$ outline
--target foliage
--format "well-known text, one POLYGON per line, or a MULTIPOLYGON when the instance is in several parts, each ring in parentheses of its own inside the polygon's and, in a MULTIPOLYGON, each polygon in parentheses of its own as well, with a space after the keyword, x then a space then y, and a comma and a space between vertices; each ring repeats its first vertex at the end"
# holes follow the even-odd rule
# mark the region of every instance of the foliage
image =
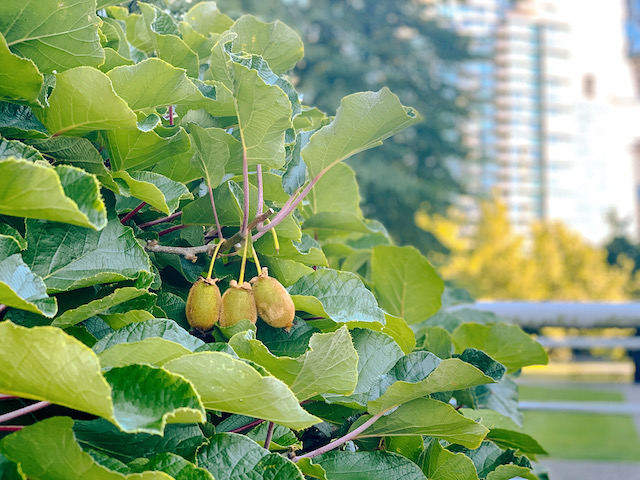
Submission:
POLYGON ((467 289, 477 298, 544 300, 617 300, 626 299, 633 280, 631 273, 632 266, 625 262, 613 267, 607 263, 607 252, 603 249, 592 246, 559 222, 539 222, 533 226, 530 240, 526 241, 524 237, 515 233, 509 223, 504 204, 485 202, 481 208, 481 216, 476 231, 468 239, 462 236, 460 230, 461 219, 454 220, 422 215, 418 220, 438 232, 442 240, 452 251, 449 259, 442 258, 441 273, 459 286, 467 289))
POLYGON ((479 312, 451 330, 437 318, 444 284, 429 262, 414 247, 395 247, 383 226, 360 213, 355 176, 342 162, 418 122, 421 117, 387 89, 346 96, 333 119, 302 103, 284 74, 302 58, 302 41, 282 23, 265 24, 248 15, 233 21, 211 3, 200 3, 180 21, 150 4, 119 6, 108 0, 2 2, 0 13, 2 91, 0 107, 0 278, 0 479, 182 479, 424 478, 462 466, 466 478, 503 478, 508 471, 531 478, 530 461, 543 450, 520 430, 515 387, 509 375, 523 366, 548 361, 542 348, 516 327, 497 322, 481 325, 479 312), (189 288, 201 276, 223 288, 261 273, 260 263, 289 290, 297 314, 289 330, 244 320, 204 332, 190 329, 185 309, 189 288), (486 421, 491 407, 514 418, 497 428, 486 421))
MULTIPOLYGON (((418 228, 409 219, 419 207, 428 207, 431 213, 444 213, 461 191, 450 161, 463 161, 466 153, 459 136, 459 126, 470 110, 469 93, 461 90, 450 80, 457 65, 469 59, 466 39, 441 24, 428 10, 426 3, 412 0, 379 1, 375 0, 316 0, 312 1, 248 0, 218 0, 218 6, 235 17, 248 11, 265 20, 281 20, 291 25, 299 32, 305 43, 305 57, 292 72, 292 81, 307 100, 326 112, 333 112, 339 105, 342 97, 365 88, 375 90, 387 85, 403 101, 428 114, 422 122, 393 137, 380 148, 357 156, 348 164, 357 172, 364 214, 382 222, 399 244, 414 245, 423 252, 445 250, 435 236, 418 228)), ((183 0, 171 0, 168 6, 175 11, 185 11, 188 6, 183 0)))

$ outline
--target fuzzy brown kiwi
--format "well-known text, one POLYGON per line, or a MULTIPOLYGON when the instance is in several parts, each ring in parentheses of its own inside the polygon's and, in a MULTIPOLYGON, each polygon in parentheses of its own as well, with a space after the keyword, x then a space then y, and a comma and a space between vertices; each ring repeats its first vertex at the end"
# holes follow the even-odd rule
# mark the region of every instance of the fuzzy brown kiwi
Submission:
POLYGON ((295 316, 295 306, 289 294, 280 282, 276 279, 268 276, 268 268, 264 266, 260 275, 251 279, 253 293, 258 313, 263 320, 272 327, 290 329, 293 324, 293 320, 295 316))
POLYGON ((251 323, 255 324, 257 320, 257 311, 250 284, 246 282, 239 285, 235 280, 231 280, 229 287, 222 297, 222 304, 220 312, 220 326, 227 327, 235 324, 244 319, 248 319, 251 323))
POLYGON ((200 277, 192 286, 189 292, 186 304, 186 315, 189 325, 193 328, 202 332, 210 330, 219 319, 222 300, 220 290, 216 284, 219 279, 204 278, 200 277))

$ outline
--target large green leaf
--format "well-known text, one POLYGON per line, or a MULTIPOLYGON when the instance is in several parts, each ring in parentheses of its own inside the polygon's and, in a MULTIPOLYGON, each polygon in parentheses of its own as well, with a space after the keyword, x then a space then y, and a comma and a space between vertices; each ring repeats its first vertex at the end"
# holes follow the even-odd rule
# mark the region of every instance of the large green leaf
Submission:
POLYGON ((529 336, 518 325, 511 325, 501 322, 496 324, 482 325, 475 323, 466 323, 459 326, 453 331, 452 337, 457 354, 468 348, 475 348, 483 351, 502 364, 507 367, 509 374, 525 366, 548 363, 548 357, 543 347, 529 336))
MULTIPOLYGON (((528 470, 531 466, 531 462, 525 457, 519 456, 514 449, 503 450, 492 442, 484 441, 480 447, 472 450, 456 445, 448 446, 451 451, 462 453, 471 459, 478 473, 478 477, 482 479, 487 478, 489 474, 497 469, 502 465, 508 465, 524 467, 528 470)), ((518 475, 514 475, 505 477, 499 476, 494 478, 502 480, 518 475)), ((531 478, 526 476, 523 478, 531 478)), ((520 472, 524 473, 521 469, 520 472)))
POLYGON ((393 479, 412 480, 426 480, 425 476, 415 463, 400 455, 384 451, 360 452, 332 451, 314 458, 313 462, 320 465, 326 472, 328 480, 387 480, 393 479))
POLYGON ((44 159, 38 150, 18 140, 7 140, 0 137, 0 159, 6 159, 4 158, 14 157, 17 159, 22 159, 34 162, 39 160, 44 161, 44 159))
POLYGON ((353 329, 351 333, 353 344, 357 352, 358 368, 357 377, 358 381, 355 389, 348 396, 324 395, 325 400, 332 403, 345 403, 356 408, 366 406, 371 388, 380 377, 388 372, 403 355, 403 351, 393 339, 384 333, 365 329, 353 329))
POLYGON ((30 247, 23 253, 23 258, 32 271, 43 278, 49 292, 57 292, 76 289, 97 284, 151 276, 151 269, 148 256, 135 238, 131 229, 121 225, 117 219, 112 219, 104 229, 98 232, 90 229, 52 222, 27 220, 27 240, 30 247))
POLYGON ((162 10, 152 5, 140 2, 139 7, 148 30, 149 38, 157 56, 171 64, 186 70, 189 76, 197 78, 199 73, 199 60, 198 56, 179 36, 179 29, 172 17, 162 10))
MULTIPOLYGON (((490 430, 486 427, 458 413, 450 404, 427 398, 419 398, 402 405, 388 415, 382 417, 357 437, 360 438, 386 436, 415 435, 424 435, 433 437, 470 448, 478 448, 490 430)), ((357 427, 371 417, 363 416, 353 425, 352 429, 357 427)))
POLYGON ((159 58, 150 58, 134 65, 117 67, 107 73, 117 94, 126 101, 133 110, 150 109, 172 105, 185 105, 196 109, 216 105, 214 101, 204 96, 198 88, 186 75, 183 69, 175 67, 169 63, 159 58))
POLYGON ((11 50, 22 57, 31 59, 43 73, 60 72, 78 66, 99 66, 104 60, 104 53, 101 47, 98 32, 99 19, 96 14, 96 4, 94 0, 26 0, 21 2, 5 1, 0 6, 0 31, 4 36, 11 50))
POLYGON ((214 480, 214 478, 207 470, 197 467, 192 463, 180 456, 172 453, 162 453, 150 458, 148 462, 131 469, 134 471, 140 472, 155 471, 161 471, 171 475, 175 480, 214 480))
POLYGON ((192 147, 185 129, 179 128, 174 135, 165 138, 160 136, 154 131, 145 132, 138 130, 112 130, 107 132, 107 137, 111 154, 111 163, 113 170, 143 170, 155 165, 162 161, 170 162, 180 160, 192 147))
POLYGON ((137 458, 148 457, 162 453, 172 452, 194 462, 196 450, 207 441, 197 424, 171 424, 166 426, 163 436, 153 435, 146 433, 127 434, 121 431, 114 425, 102 419, 89 421, 76 421, 73 428, 77 440, 83 448, 105 453, 123 462, 128 463, 137 458))
POLYGON ((206 352, 184 356, 166 363, 163 367, 168 371, 182 375, 194 384, 206 408, 256 417, 275 422, 296 430, 306 428, 321 421, 300 408, 298 400, 282 381, 270 376, 264 377, 251 366, 224 353, 218 352, 206 352))
POLYGON ((145 290, 132 287, 125 287, 117 289, 107 296, 91 301, 76 308, 68 310, 63 313, 53 320, 52 325, 64 328, 78 323, 91 317, 107 311, 111 308, 134 299, 142 297, 152 300, 156 297, 145 290))
POLYGON ((375 414, 406 402, 435 393, 452 391, 492 382, 494 381, 474 366, 458 359, 451 359, 441 360, 429 352, 416 352, 402 357, 388 374, 381 378, 380 382, 372 388, 368 405, 368 413, 375 414))
POLYGON ((184 184, 177 182, 157 173, 142 171, 129 173, 125 171, 114 172, 113 177, 118 184, 125 183, 126 187, 121 189, 121 195, 126 188, 128 194, 138 199, 143 201, 168 215, 172 213, 178 208, 179 202, 182 198, 191 198, 192 196, 184 184))
POLYGON ((49 98, 50 107, 38 111, 39 118, 50 131, 57 135, 64 134, 82 135, 97 129, 106 130, 125 128, 137 129, 137 117, 124 100, 116 94, 109 78, 103 73, 93 68, 84 66, 71 69, 56 75, 56 84, 49 98))
POLYGON ((321 269, 299 279, 290 289, 290 293, 298 310, 302 310, 317 316, 327 317, 338 323, 365 322, 375 322, 384 325, 385 321, 384 313, 378 306, 374 296, 364 285, 358 276, 354 274, 330 269, 321 269))
POLYGON ((43 76, 32 61, 15 55, 10 51, 5 38, 0 33, 0 100, 6 100, 18 103, 37 103, 38 98, 43 82, 43 76))
POLYGON ((63 165, 52 168, 47 164, 12 158, 0 160, 0 214, 57 221, 100 230, 107 224, 106 211, 99 190, 99 184, 94 176, 74 167, 63 165))
POLYGON ((303 480, 303 476, 297 466, 287 459, 277 454, 271 454, 255 442, 245 436, 232 433, 220 433, 211 437, 209 443, 198 451, 198 465, 208 470, 218 480, 250 480, 254 479, 285 480, 303 480))
POLYGON ((443 448, 438 441, 431 441, 428 447, 420 456, 417 462, 421 467, 427 478, 434 480, 478 480, 478 474, 472 461, 462 453, 454 453, 443 448))
POLYGON ((139 363, 143 363, 160 366, 169 361, 191 353, 191 351, 180 344, 175 342, 156 337, 151 337, 137 342, 117 344, 107 349, 98 355, 103 368, 123 366, 139 363))
POLYGON ((27 480, 22 470, 18 464, 7 459, 0 452, 0 479, 5 480, 27 480))
POLYGON ((393 338, 395 341, 402 349, 405 354, 412 352, 416 346, 416 338, 414 333, 404 320, 404 319, 387 314, 385 314, 386 323, 382 331, 393 338))
POLYGON ((270 68, 275 74, 279 75, 293 68, 297 62, 303 58, 304 53, 302 40, 291 28, 279 21, 268 23, 262 23, 252 16, 244 15, 233 24, 229 30, 239 35, 234 43, 233 51, 238 52, 242 51, 262 56, 268 63, 270 68))
POLYGON ((350 394, 355 387, 358 377, 357 367, 358 355, 355 350, 348 330, 344 326, 335 332, 324 334, 314 334, 311 338, 309 344, 309 350, 298 358, 284 357, 277 357, 271 353, 263 343, 253 338, 253 332, 244 332, 234 335, 229 343, 240 357, 250 360, 263 366, 273 375, 287 384, 298 399, 302 401, 322 393, 337 393, 350 394))
POLYGON ((50 318, 56 314, 58 308, 55 298, 48 297, 46 290, 46 286, 41 278, 33 273, 24 262, 19 254, 16 253, 12 255, 0 260, 0 304, 21 309, 34 313, 38 313, 50 318))
POLYGON ((444 289, 444 283, 425 257, 414 247, 378 246, 373 248, 371 263, 372 275, 372 281, 376 295, 382 307, 390 313, 405 319, 408 324, 412 324, 420 322, 437 312, 440 307, 440 298, 444 289))
POLYGON ((191 352, 203 346, 204 342, 196 337, 191 335, 174 321, 167 319, 153 319, 140 323, 130 324, 110 334, 103 337, 99 342, 94 345, 93 350, 95 353, 100 354, 113 347, 120 344, 130 344, 152 339, 162 339, 173 342, 180 345, 191 352))
POLYGON ((5 102, 0 102, 0 134, 11 139, 17 137, 22 139, 29 138, 42 138, 47 137, 48 133, 46 128, 36 117, 33 111, 29 107, 5 102))
POLYGON ((182 377, 148 365, 135 365, 112 369, 102 376, 98 357, 82 343, 55 327, 36 327, 29 329, 7 321, 0 323, 0 333, 5 342, 0 347, 0 369, 8 374, 0 379, 0 391, 22 397, 43 400, 103 417, 116 424, 123 430, 133 432, 141 431, 161 435, 166 423, 200 422, 204 420, 204 410, 192 385, 182 377), (51 382, 43 382, 42 378, 52 378, 51 382))
POLYGON ((314 214, 322 212, 330 212, 339 213, 348 212, 360 218, 362 217, 362 213, 360 209, 360 195, 354 172, 347 164, 338 164, 324 175, 314 186, 309 195, 309 206, 314 214))
POLYGON ((224 130, 219 128, 202 128, 193 123, 190 127, 190 133, 196 150, 196 154, 192 161, 192 165, 199 170, 212 188, 217 187, 223 179, 225 172, 225 167, 230 160, 234 158, 242 158, 242 151, 241 144, 231 135, 224 130))
POLYGON ((316 132, 301 152, 312 178, 333 165, 357 153, 380 145, 383 140, 420 120, 419 116, 415 110, 401 105, 397 97, 386 88, 376 92, 367 92, 352 94, 342 99, 340 108, 337 110, 335 119, 329 124, 316 132))
POLYGON ((486 480, 509 480, 515 478, 530 480, 538 480, 539 478, 528 468, 515 465, 501 465, 487 475, 486 480))
POLYGON ((171 476, 162 472, 146 472, 142 474, 125 475, 108 469, 98 463, 87 453, 83 451, 76 441, 72 428, 73 420, 68 417, 54 417, 42 421, 28 427, 0 441, 0 449, 7 457, 20 465, 25 474, 31 478, 42 480, 95 480, 119 480, 123 479, 140 480, 172 480, 171 476))
POLYGON ((233 24, 233 20, 221 13, 217 7, 216 2, 210 1, 205 1, 196 4, 188 10, 183 19, 193 28, 201 34, 207 36, 212 33, 216 33, 220 34, 228 30, 233 24))

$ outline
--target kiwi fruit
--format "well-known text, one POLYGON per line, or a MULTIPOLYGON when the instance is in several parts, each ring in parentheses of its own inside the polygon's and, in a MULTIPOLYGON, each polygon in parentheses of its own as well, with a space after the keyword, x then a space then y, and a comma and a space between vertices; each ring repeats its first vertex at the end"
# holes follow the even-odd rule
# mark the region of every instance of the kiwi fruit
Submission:
POLYGON ((290 329, 293 324, 293 320, 295 315, 295 307, 290 295, 278 280, 268 275, 268 268, 264 266, 260 275, 251 279, 253 294, 255 301, 257 312, 264 321, 272 327, 290 329))
POLYGON ((200 277, 192 286, 189 292, 186 304, 186 315, 189 325, 194 329, 204 332, 210 330, 219 319, 220 315, 221 301, 222 297, 219 289, 216 284, 219 279, 204 278, 200 277))
POLYGON ((240 285, 233 279, 222 297, 222 303, 219 322, 220 326, 225 327, 231 326, 239 322, 244 319, 248 319, 251 323, 255 324, 257 320, 257 316, 256 305, 253 296, 251 286, 248 282, 244 282, 240 285))

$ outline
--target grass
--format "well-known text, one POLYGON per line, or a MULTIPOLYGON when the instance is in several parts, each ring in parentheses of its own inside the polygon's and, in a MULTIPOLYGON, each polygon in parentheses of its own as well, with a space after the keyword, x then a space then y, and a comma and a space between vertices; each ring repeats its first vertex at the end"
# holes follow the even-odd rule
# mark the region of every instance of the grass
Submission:
MULTIPOLYGON (((640 438, 630 415, 599 414, 571 412, 524 411, 524 431, 532 436, 547 450, 550 458, 619 461, 640 461, 640 438)), ((622 393, 614 391, 579 388, 555 387, 543 387, 527 385, 519 385, 520 399, 524 401, 599 401, 616 402, 625 401, 622 393)))

